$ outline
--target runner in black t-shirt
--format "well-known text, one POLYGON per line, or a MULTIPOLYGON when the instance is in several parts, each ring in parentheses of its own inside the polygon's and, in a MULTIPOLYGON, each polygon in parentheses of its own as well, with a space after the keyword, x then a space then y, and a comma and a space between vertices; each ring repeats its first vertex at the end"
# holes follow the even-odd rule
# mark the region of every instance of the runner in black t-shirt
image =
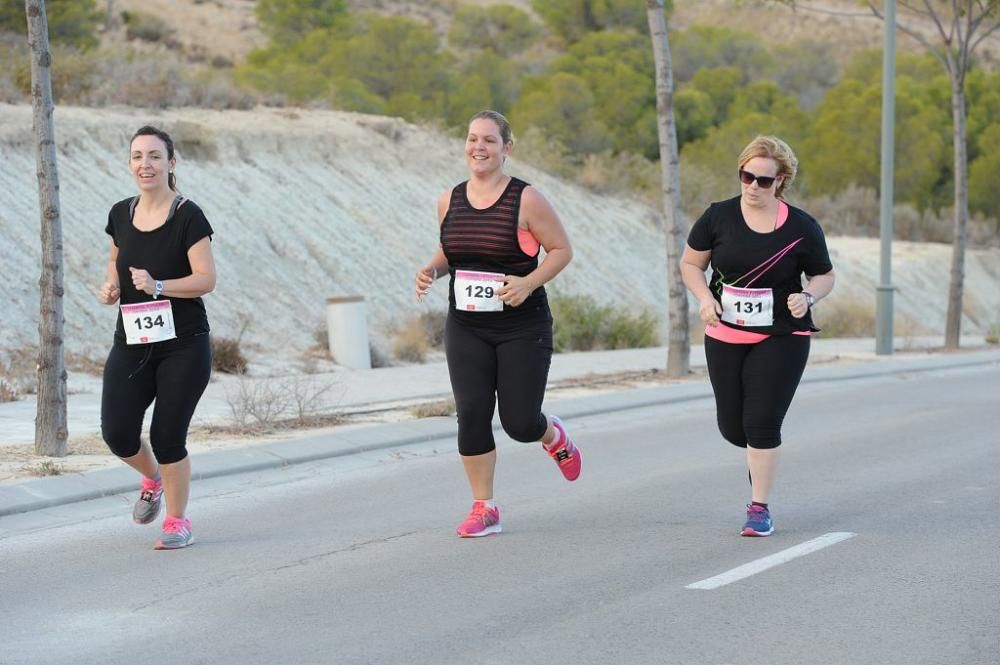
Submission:
POLYGON ((472 116, 464 150, 471 178, 442 194, 437 203, 441 245, 430 261, 415 276, 416 296, 421 299, 438 276, 449 275, 449 309, 445 334, 446 357, 458 414, 458 445, 474 500, 472 510, 456 530, 460 537, 478 537, 501 532, 500 517, 493 495, 496 457, 492 420, 497 403, 503 428, 513 439, 524 442, 541 441, 545 451, 554 459, 566 480, 576 480, 581 470, 581 454, 556 416, 546 416, 541 410, 553 348, 552 318, 543 285, 555 277, 569 262, 573 254, 566 232, 552 207, 534 187, 503 172, 504 161, 514 144, 509 121, 496 111, 484 111, 472 116), (540 247, 546 250, 544 261, 537 261, 540 247))
POLYGON ((97 295, 103 304, 121 303, 114 340, 104 371, 101 414, 102 436, 113 453, 142 474, 142 492, 132 511, 135 523, 147 524, 157 519, 164 494, 168 511, 156 549, 178 549, 193 544, 191 525, 185 514, 189 494, 191 470, 186 448, 187 431, 196 406, 208 383, 211 369, 211 352, 208 321, 201 297, 215 289, 216 276, 210 241, 213 230, 199 207, 176 193, 174 145, 167 133, 147 125, 136 132, 130 143, 129 166, 140 194, 115 204, 110 211, 106 231, 112 238, 106 281, 97 295), (145 411, 156 399, 150 429, 150 446, 140 440, 145 411))
POLYGON ((746 449, 752 489, 742 536, 766 536, 774 532, 767 499, 775 476, 782 421, 793 398, 808 357, 811 333, 816 331, 809 312, 814 303, 831 292, 835 278, 821 227, 807 213, 786 203, 782 196, 796 176, 798 161, 788 145, 776 137, 759 136, 744 149, 737 162, 742 196, 712 204, 693 225, 681 262, 681 273, 686 286, 699 301, 699 312, 705 328, 705 354, 716 400, 719 429, 727 441, 746 449), (712 276, 706 283, 705 270, 711 262, 712 276))

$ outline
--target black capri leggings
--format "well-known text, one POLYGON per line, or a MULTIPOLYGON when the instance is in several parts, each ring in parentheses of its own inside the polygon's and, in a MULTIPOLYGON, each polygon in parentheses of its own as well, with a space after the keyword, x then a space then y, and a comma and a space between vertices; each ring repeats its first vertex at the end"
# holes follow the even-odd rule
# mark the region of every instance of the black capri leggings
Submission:
POLYGON ((730 344, 706 337, 704 341, 708 369, 716 400, 718 425, 724 439, 737 446, 771 450, 781 445, 781 426, 803 373, 809 353, 810 337, 802 335, 772 336, 756 344, 730 344))
POLYGON ((209 334, 200 335, 142 346, 127 346, 116 344, 112 347, 104 369, 101 414, 102 436, 113 453, 122 458, 132 457, 139 452, 141 431, 146 410, 155 399, 150 431, 150 441, 153 453, 159 464, 177 463, 187 457, 186 440, 188 428, 198 402, 208 383, 211 370, 211 350, 209 334))
POLYGON ((458 446, 461 456, 485 455, 496 448, 492 426, 493 413, 498 401, 501 424, 510 437, 521 442, 539 441, 547 429, 547 420, 541 410, 553 350, 552 319, 546 305, 535 310, 507 317, 502 321, 491 321, 473 325, 458 320, 451 312, 447 317, 445 332, 445 350, 458 416, 458 446))

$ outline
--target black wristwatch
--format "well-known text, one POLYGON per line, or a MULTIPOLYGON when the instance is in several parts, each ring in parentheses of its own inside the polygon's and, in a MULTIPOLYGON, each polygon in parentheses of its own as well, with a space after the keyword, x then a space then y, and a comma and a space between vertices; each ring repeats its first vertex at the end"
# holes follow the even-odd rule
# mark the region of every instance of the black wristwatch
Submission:
POLYGON ((805 296, 808 308, 810 308, 816 303, 816 299, 814 295, 806 291, 800 292, 805 296))

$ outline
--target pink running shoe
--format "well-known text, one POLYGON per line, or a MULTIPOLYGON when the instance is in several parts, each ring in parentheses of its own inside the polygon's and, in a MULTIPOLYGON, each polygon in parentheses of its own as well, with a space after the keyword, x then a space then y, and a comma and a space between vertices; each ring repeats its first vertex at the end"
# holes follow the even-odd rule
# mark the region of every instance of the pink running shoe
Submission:
POLYGON ((456 531, 459 536, 465 538, 481 537, 501 532, 500 516, 498 507, 488 508, 484 501, 476 500, 471 511, 464 521, 457 527, 456 531))
POLYGON ((169 515, 164 519, 162 536, 154 545, 154 549, 161 550, 168 550, 184 548, 194 543, 194 539, 190 520, 186 518, 179 518, 169 515))
POLYGON ((545 448, 546 452, 555 460, 565 478, 569 481, 575 481, 580 475, 582 464, 582 457, 580 451, 571 440, 561 420, 557 416, 552 416, 552 424, 559 436, 558 440, 551 447, 545 448))
POLYGON ((156 481, 143 477, 140 497, 133 506, 133 519, 136 524, 148 524, 155 520, 159 513, 161 508, 163 490, 162 481, 156 481))

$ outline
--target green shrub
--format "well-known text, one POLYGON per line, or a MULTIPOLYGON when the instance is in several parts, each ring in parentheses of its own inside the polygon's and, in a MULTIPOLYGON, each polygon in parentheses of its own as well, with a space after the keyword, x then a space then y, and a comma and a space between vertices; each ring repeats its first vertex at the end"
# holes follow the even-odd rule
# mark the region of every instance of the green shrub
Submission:
POLYGON ((137 11, 131 12, 126 11, 121 15, 126 26, 126 37, 131 40, 135 39, 155 43, 159 42, 169 44, 175 31, 166 20, 158 16, 144 12, 137 11))
POLYGON ((653 347, 659 344, 658 332, 659 321, 649 310, 643 310, 636 314, 620 312, 613 315, 607 323, 606 340, 606 346, 610 349, 641 348, 653 347))
POLYGON ((985 336, 985 343, 994 345, 1000 344, 1000 320, 990 327, 985 336))
POLYGON ((554 321, 554 347, 556 352, 579 350, 590 350, 598 347, 602 324, 611 314, 611 307, 598 305, 591 296, 575 296, 557 295, 549 299, 554 321))
MULTIPOLYGON (((49 38, 52 44, 74 46, 85 49, 94 47, 98 45, 97 32, 98 26, 103 17, 103 13, 97 5, 96 0, 48 0, 45 4, 49 38)), ((6 32, 24 35, 28 32, 24 2, 8 0, 0 3, 0 33, 6 32)))
POLYGON ((640 348, 659 345, 658 331, 659 321, 653 313, 644 309, 635 314, 625 309, 599 304, 590 296, 571 296, 558 294, 549 297, 554 319, 554 346, 556 352, 605 349, 640 348))

